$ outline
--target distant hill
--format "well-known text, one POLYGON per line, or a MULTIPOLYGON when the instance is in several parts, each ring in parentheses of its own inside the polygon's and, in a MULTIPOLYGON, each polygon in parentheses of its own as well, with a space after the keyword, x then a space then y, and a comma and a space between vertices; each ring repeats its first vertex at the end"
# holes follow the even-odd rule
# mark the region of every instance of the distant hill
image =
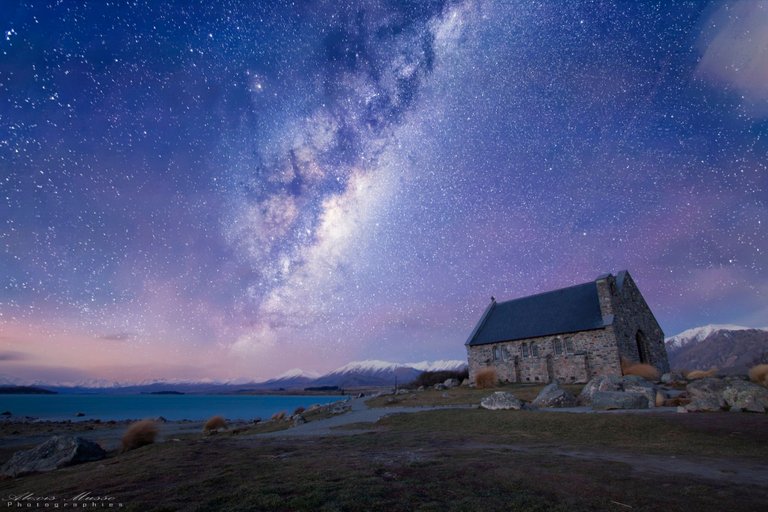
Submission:
POLYGON ((726 373, 741 373, 754 364, 759 358, 768 357, 768 330, 751 328, 733 325, 707 325, 685 331, 666 340, 666 345, 671 368, 680 370, 707 369, 714 366, 726 373))
POLYGON ((56 394, 56 392, 49 390, 36 387, 28 386, 0 386, 0 394, 56 394))
POLYGON ((123 394, 144 393, 164 394, 173 393, 204 393, 208 394, 250 392, 277 390, 302 390, 308 388, 331 387, 345 388, 375 386, 392 386, 410 383, 424 371, 457 371, 465 369, 467 365, 466 361, 456 360, 425 361, 413 363, 396 363, 374 360, 352 362, 323 375, 296 369, 290 370, 274 378, 260 382, 196 382, 159 380, 130 384, 123 384, 111 382, 90 381, 80 384, 61 384, 47 383, 46 387, 61 393, 119 393, 123 394))

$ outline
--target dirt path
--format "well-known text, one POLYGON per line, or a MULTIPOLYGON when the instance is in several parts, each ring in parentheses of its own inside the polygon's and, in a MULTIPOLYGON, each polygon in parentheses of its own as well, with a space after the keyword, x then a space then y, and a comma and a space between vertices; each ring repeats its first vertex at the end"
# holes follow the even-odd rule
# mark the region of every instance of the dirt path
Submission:
POLYGON ((369 397, 350 400, 351 411, 344 414, 321 420, 312 421, 286 430, 249 436, 242 436, 243 438, 252 437, 298 437, 340 435, 353 435, 371 431, 356 429, 339 429, 335 427, 359 423, 373 423, 386 416, 401 413, 411 413, 441 409, 468 408, 466 406, 389 407, 383 408, 369 408, 365 402, 369 397))

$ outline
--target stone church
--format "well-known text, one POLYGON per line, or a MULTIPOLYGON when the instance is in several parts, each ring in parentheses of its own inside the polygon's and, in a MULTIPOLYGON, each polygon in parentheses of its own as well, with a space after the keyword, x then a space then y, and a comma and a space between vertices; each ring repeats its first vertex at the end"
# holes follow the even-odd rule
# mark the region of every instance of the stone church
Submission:
POLYGON ((662 330, 627 270, 599 276, 596 280, 570 287, 498 303, 493 298, 466 342, 470 380, 474 383, 478 370, 493 366, 500 381, 524 383, 549 382, 556 379, 563 383, 583 383, 598 375, 621 375, 620 356, 632 361, 650 364, 662 372, 669 372, 669 366, 662 330))

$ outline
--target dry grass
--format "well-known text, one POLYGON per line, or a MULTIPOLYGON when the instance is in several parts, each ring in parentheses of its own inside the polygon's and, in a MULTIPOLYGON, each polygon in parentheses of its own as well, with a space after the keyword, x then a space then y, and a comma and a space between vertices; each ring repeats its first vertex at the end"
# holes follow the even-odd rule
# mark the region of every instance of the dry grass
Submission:
POLYGON ((684 376, 688 380, 694 380, 706 378, 713 377, 717 374, 718 370, 715 366, 709 369, 711 370, 695 370, 687 372, 684 376))
POLYGON ((639 376, 647 380, 652 381, 658 381, 660 376, 660 372, 654 367, 648 364, 638 363, 630 365, 625 369, 623 371, 624 375, 632 375, 639 376))
POLYGON ((209 433, 217 431, 221 429, 227 429, 227 424, 225 419, 221 416, 216 415, 210 418, 205 424, 203 428, 203 433, 209 433))
POLYGON ((632 375, 639 376, 650 381, 657 381, 660 377, 660 372, 654 367, 648 364, 634 362, 622 356, 620 358, 621 371, 623 375, 632 375))
POLYGON ((483 389, 496 387, 498 384, 498 379, 496 371, 494 367, 489 367, 478 371, 475 377, 475 384, 477 388, 483 389))
POLYGON ((750 379, 754 382, 762 385, 768 387, 768 364, 760 364, 751 368, 748 373, 750 379))
POLYGON ((287 415, 288 414, 284 411, 280 411, 272 415, 271 420, 274 421, 282 421, 286 419, 287 415))
POLYGON ((133 423, 129 426, 122 438, 121 443, 121 451, 124 452, 154 443, 156 437, 158 433, 158 429, 154 421, 150 420, 144 420, 133 423))

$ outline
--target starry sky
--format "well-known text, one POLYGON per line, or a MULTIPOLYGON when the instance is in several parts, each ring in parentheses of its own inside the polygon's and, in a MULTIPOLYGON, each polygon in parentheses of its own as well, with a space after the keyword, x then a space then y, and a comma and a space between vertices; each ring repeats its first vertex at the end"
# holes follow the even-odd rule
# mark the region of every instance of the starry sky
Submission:
POLYGON ((405 361, 465 358, 463 343, 492 296, 504 300, 588 281, 603 273, 629 269, 668 336, 707 322, 768 325, 768 209, 768 2, 502 1, 97 1, 91 2, 3 0, 0 27, 0 380, 66 382, 95 378, 131 382, 146 379, 265 379, 295 367, 322 372, 359 358, 405 361))

